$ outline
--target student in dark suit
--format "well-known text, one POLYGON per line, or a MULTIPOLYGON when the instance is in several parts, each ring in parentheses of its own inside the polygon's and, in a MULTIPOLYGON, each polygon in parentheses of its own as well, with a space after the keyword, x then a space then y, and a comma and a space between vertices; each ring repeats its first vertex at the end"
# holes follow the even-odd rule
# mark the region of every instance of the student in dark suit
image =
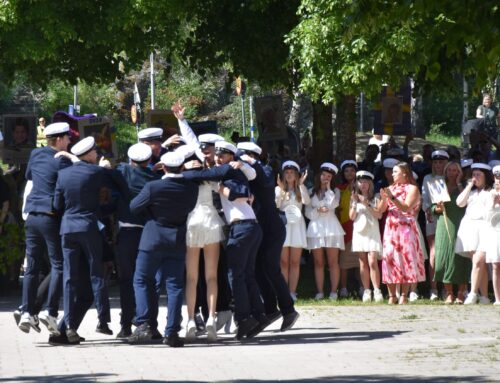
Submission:
POLYGON ((35 303, 39 279, 40 266, 44 263, 45 252, 48 253, 51 267, 50 280, 47 303, 44 311, 40 312, 39 318, 52 334, 58 334, 57 321, 59 302, 62 291, 63 265, 63 258, 61 249, 60 224, 60 217, 56 212, 53 205, 54 193, 59 170, 68 167, 73 163, 66 158, 54 158, 56 153, 66 150, 69 143, 69 125, 65 123, 56 123, 48 126, 45 130, 48 146, 32 150, 26 173, 26 179, 32 183, 32 188, 26 200, 25 211, 28 215, 26 222, 26 245, 27 267, 25 271, 23 283, 23 296, 19 326, 22 331, 27 332, 31 329, 40 332, 36 315, 35 303))
POLYGON ((288 286, 281 272, 280 261, 282 248, 286 235, 285 226, 279 214, 275 200, 275 178, 272 169, 268 166, 262 166, 259 159, 262 149, 253 142, 243 142, 238 144, 237 148, 245 153, 239 158, 252 165, 257 174, 256 178, 250 182, 250 189, 255 198, 253 206, 264 236, 257 255, 256 276, 264 303, 267 317, 273 322, 283 315, 281 332, 291 328, 299 317, 289 292, 288 286))
MULTIPOLYGON (((119 229, 116 247, 120 289, 121 321, 121 330, 116 338, 125 338, 132 335, 131 327, 133 318, 135 314, 135 296, 133 286, 133 279, 140 240, 146 220, 145 214, 137 215, 130 213, 129 200, 119 199, 117 214, 119 229)), ((149 168, 152 152, 151 147, 143 143, 138 143, 129 147, 128 154, 131 164, 122 163, 118 165, 116 169, 123 177, 128 186, 132 198, 138 195, 146 183, 159 179, 160 177, 149 168)), ((156 331, 161 339, 161 334, 156 331)), ((152 326, 154 330, 158 326, 152 326)), ((158 316, 153 314, 152 318, 158 316)))
POLYGON ((181 311, 184 294, 184 282, 186 247, 186 223, 188 214, 195 206, 198 194, 198 185, 186 179, 180 173, 184 160, 184 156, 175 152, 169 152, 161 157, 162 166, 166 174, 163 179, 147 183, 141 191, 130 203, 130 209, 133 214, 148 213, 148 220, 142 232, 134 277, 134 285, 136 301, 136 322, 138 326, 134 332, 128 339, 131 344, 151 341, 154 336, 150 324, 156 320, 151 314, 158 311, 151 299, 152 293, 155 288, 155 275, 160 269, 166 281, 168 315, 164 343, 171 347, 182 347, 184 343, 179 336, 181 321, 181 311))
MULTIPOLYGON (((99 231, 98 222, 100 195, 101 188, 106 187, 118 189, 124 198, 128 198, 128 191, 126 185, 120 183, 120 179, 113 176, 113 171, 97 165, 97 155, 95 142, 93 137, 87 137, 73 146, 71 152, 80 159, 71 168, 60 170, 57 182, 54 200, 54 207, 63 214, 61 224, 62 245, 64 262, 64 320, 58 325, 62 338, 66 337, 69 344, 77 344, 80 340, 77 330, 88 309, 94 300, 98 312, 99 324, 107 326, 110 318, 102 255, 102 237, 99 231), (93 298, 88 294, 88 274, 90 278, 93 298), (81 267, 82 262, 88 265, 88 271, 81 267)), ((55 343, 63 343, 63 339, 51 339, 55 343)), ((109 166, 104 159, 101 166, 109 166)))

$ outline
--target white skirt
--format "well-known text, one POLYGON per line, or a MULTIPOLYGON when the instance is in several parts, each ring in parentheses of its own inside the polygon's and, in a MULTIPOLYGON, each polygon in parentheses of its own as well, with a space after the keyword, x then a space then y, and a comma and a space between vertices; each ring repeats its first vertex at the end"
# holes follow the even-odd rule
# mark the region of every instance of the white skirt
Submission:
POLYGON ((379 252, 379 259, 381 259, 382 246, 380 232, 378 223, 367 228, 361 233, 353 229, 352 244, 352 252, 379 252))
POLYGON ((302 216, 297 222, 293 223, 286 223, 286 238, 283 247, 307 248, 306 229, 305 219, 302 216))
POLYGON ((488 247, 489 223, 486 221, 481 219, 477 220, 472 220, 465 215, 462 220, 457 234, 457 238, 455 248, 456 253, 466 257, 471 257, 471 253, 478 251, 486 252, 488 247))
POLYGON ((307 237, 307 248, 310 250, 320 248, 337 248, 341 250, 345 250, 344 238, 344 234, 339 235, 335 235, 324 237, 307 237))
POLYGON ((187 226, 186 243, 188 247, 193 247, 202 248, 206 245, 221 242, 224 238, 223 230, 224 222, 220 217, 215 208, 211 206, 201 204, 196 206, 194 210, 189 215, 187 221, 187 226))
POLYGON ((490 226, 488 236, 487 234, 488 242, 486 253, 486 263, 500 263, 500 232, 496 231, 493 227, 490 226))

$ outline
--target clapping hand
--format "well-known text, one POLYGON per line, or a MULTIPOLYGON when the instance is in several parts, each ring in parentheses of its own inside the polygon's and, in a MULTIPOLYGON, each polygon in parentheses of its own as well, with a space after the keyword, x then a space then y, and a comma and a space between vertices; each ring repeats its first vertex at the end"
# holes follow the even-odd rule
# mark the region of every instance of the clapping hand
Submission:
POLYGON ((307 178, 308 173, 307 170, 301 175, 301 176, 299 180, 299 185, 303 185, 305 181, 307 178))
POLYGON ((277 184, 280 188, 281 190, 285 191, 285 186, 282 180, 281 179, 280 174, 278 174, 277 177, 277 184))

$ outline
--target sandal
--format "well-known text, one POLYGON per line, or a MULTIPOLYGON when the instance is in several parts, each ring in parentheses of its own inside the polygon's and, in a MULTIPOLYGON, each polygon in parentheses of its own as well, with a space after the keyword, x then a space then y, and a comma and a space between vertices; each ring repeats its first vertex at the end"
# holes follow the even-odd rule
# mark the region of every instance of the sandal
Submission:
POLYGON ((405 293, 401 293, 399 300, 399 305, 404 305, 408 303, 408 300, 405 293))
POLYGON ((395 295, 389 295, 388 305, 389 303, 389 305, 393 305, 397 303, 397 299, 395 295))

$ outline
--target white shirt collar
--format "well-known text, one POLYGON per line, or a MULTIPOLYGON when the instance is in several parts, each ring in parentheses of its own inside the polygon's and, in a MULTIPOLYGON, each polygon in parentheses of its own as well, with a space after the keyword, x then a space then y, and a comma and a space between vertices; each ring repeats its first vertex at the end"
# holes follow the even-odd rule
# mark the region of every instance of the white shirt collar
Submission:
POLYGON ((162 179, 169 178, 183 178, 183 175, 182 174, 168 173, 163 176, 162 175, 162 179))

